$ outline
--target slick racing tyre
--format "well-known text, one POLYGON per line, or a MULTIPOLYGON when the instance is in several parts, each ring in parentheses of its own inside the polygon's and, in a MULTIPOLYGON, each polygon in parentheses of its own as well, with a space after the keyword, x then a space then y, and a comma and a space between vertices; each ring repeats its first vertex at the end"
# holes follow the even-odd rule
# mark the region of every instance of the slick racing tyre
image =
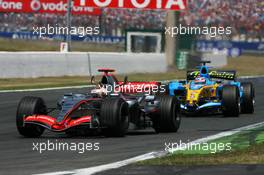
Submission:
POLYGON ((248 82, 244 82, 246 83, 241 83, 241 87, 243 88, 243 92, 241 106, 241 112, 243 113, 250 114, 254 113, 255 94, 254 88, 252 83, 248 82))
POLYGON ((175 97, 171 96, 160 96, 156 98, 160 101, 160 105, 158 113, 152 117, 153 123, 153 127, 157 133, 168 132, 177 132, 179 128, 181 121, 180 109, 178 101, 175 97))
POLYGON ((227 85, 223 87, 222 94, 222 102, 223 112, 224 116, 229 117, 238 117, 240 113, 240 103, 239 90, 237 86, 229 85, 227 85))
POLYGON ((134 103, 136 104, 131 105, 129 109, 129 122, 135 124, 137 126, 141 125, 140 124, 140 118, 141 114, 140 107, 138 103, 134 103))
POLYGON ((47 108, 42 98, 36 97, 32 97, 28 96, 26 97, 25 97, 20 101, 17 109, 16 118, 16 124, 18 132, 22 135, 26 137, 39 137, 43 134, 44 130, 44 127, 38 125, 30 124, 24 124, 24 118, 31 115, 40 114, 46 115, 47 113, 47 108))
POLYGON ((126 135, 128 129, 129 123, 128 105, 123 99, 119 98, 107 98, 103 101, 100 112, 100 117, 99 119, 103 134, 106 136, 111 137, 122 137, 126 135))

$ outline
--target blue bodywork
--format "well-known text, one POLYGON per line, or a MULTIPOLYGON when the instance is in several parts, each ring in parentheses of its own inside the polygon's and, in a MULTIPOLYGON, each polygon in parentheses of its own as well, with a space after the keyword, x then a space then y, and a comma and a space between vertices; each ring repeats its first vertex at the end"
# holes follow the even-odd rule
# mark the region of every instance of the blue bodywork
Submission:
POLYGON ((187 74, 187 80, 183 81, 173 81, 168 84, 168 94, 171 96, 176 96, 179 100, 181 104, 180 106, 182 110, 186 112, 195 113, 204 110, 208 111, 209 109, 213 109, 213 111, 217 111, 221 110, 222 104, 221 98, 221 94, 222 90, 225 85, 231 85, 235 86, 239 89, 240 103, 242 103, 243 91, 243 87, 242 87, 240 82, 235 81, 235 71, 210 71, 208 66, 204 65, 199 67, 199 70, 193 71, 188 71, 187 74), (192 91, 198 90, 206 86, 213 86, 216 85, 216 95, 214 98, 206 99, 202 99, 200 100, 203 102, 194 104, 191 105, 186 102, 187 96, 187 91, 192 91), (194 79, 198 77, 203 77, 206 81, 202 84, 197 84, 194 79))

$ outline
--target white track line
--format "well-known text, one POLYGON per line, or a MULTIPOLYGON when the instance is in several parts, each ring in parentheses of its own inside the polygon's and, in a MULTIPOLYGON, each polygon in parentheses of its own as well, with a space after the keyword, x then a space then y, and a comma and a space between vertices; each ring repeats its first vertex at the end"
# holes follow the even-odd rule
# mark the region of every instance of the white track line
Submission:
POLYGON ((87 88, 94 87, 94 85, 85 85, 81 86, 72 86, 62 87, 46 88, 33 89, 29 89, 13 90, 4 90, 0 91, 0 93, 7 93, 22 92, 29 92, 44 91, 56 90, 71 89, 78 89, 87 88))
MULTIPOLYGON (((41 174, 37 174, 40 175, 91 175, 100 172, 108 170, 122 167, 136 162, 164 156, 168 154, 170 152, 164 151, 155 151, 157 152, 152 152, 141 155, 128 159, 125 160, 112 163, 93 167, 88 168, 78 169, 70 171, 65 171, 49 173, 41 174)), ((261 123, 258 123, 246 126, 231 130, 223 132, 213 135, 198 139, 193 141, 187 144, 195 144, 207 142, 212 140, 221 138, 223 137, 232 135, 242 131, 249 130, 263 126, 264 126, 264 122, 259 122, 261 123)), ((170 151, 174 152, 183 148, 179 147, 176 149, 170 151)))
MULTIPOLYGON (((95 87, 94 85, 85 85, 81 86, 70 86, 62 87, 46 88, 30 89, 13 90, 0 90, 0 93, 7 93, 24 92, 29 92, 44 91, 55 90, 72 89, 80 89, 84 88, 95 87)), ((263 76, 245 76, 239 77, 239 79, 243 79, 260 78, 264 78, 264 74, 263 76)), ((171 81, 177 81, 176 79, 174 80, 165 80, 161 82, 166 83, 167 83, 171 81)))

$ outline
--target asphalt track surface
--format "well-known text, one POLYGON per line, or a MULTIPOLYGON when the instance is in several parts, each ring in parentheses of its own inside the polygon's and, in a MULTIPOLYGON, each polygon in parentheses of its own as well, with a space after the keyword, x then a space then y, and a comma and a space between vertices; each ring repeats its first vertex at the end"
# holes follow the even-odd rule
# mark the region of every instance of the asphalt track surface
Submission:
POLYGON ((143 175, 176 175, 263 175, 264 169, 264 165, 230 165, 208 166, 156 166, 142 166, 131 165, 117 169, 114 169, 106 171, 105 172, 96 174, 97 175, 101 174, 106 175, 124 175, 122 174, 131 175, 136 175, 134 174, 143 175))
MULTIPOLYGON (((217 133, 255 123, 264 121, 264 88, 263 83, 255 83, 256 93, 256 101, 255 114, 251 115, 241 115, 240 118, 225 118, 221 116, 216 116, 183 118, 179 133, 163 134, 155 134, 152 129, 130 133, 124 138, 106 138, 99 136, 92 136, 73 138, 68 138, 63 134, 54 133, 46 131, 40 139, 36 139, 24 138, 19 135, 16 129, 15 122, 15 117, 17 105, 20 99, 24 96, 39 96, 44 98, 48 106, 52 107, 56 106, 56 100, 65 93, 71 92, 71 90, 59 90, 35 92, 0 93, 0 154, 0 175, 11 174, 17 175, 53 172, 56 171, 64 171, 95 166, 122 160, 153 151, 163 150, 165 142, 179 143, 181 141, 186 143, 199 138, 217 133), (83 143, 100 143, 100 151, 87 151, 82 154, 72 151, 47 151, 41 154, 37 151, 33 151, 33 142, 47 142, 47 140, 52 142, 83 143)), ((88 92, 88 89, 75 90, 72 92, 88 92)))

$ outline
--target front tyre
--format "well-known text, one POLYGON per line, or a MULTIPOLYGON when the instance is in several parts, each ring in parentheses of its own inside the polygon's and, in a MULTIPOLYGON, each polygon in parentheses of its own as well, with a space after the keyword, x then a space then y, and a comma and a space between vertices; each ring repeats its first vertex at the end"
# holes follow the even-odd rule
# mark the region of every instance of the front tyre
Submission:
POLYGON ((177 132, 179 128, 181 121, 180 109, 178 100, 173 96, 161 96, 157 97, 160 102, 160 106, 159 111, 157 114, 152 117, 153 123, 153 127, 157 133, 177 132))
POLYGON ((16 124, 18 132, 25 137, 39 137, 43 134, 44 130, 45 129, 41 126, 32 124, 24 124, 24 118, 26 118, 28 116, 41 114, 39 115, 46 115, 47 113, 47 108, 43 99, 38 97, 32 97, 28 96, 23 98, 22 99, 19 103, 17 110, 16 119, 16 124))
POLYGON ((222 94, 222 102, 223 112, 224 116, 229 117, 238 117, 240 113, 240 101, 239 90, 237 86, 230 85, 226 85, 223 87, 222 94))
POLYGON ((253 114, 254 112, 255 95, 255 91, 252 83, 248 82, 244 82, 246 83, 241 83, 241 86, 243 90, 243 93, 241 107, 241 112, 247 114, 253 114))
POLYGON ((126 134, 129 126, 128 105, 123 99, 119 98, 107 98, 103 101, 100 112, 100 117, 99 119, 103 134, 106 136, 111 137, 124 137, 126 134))

